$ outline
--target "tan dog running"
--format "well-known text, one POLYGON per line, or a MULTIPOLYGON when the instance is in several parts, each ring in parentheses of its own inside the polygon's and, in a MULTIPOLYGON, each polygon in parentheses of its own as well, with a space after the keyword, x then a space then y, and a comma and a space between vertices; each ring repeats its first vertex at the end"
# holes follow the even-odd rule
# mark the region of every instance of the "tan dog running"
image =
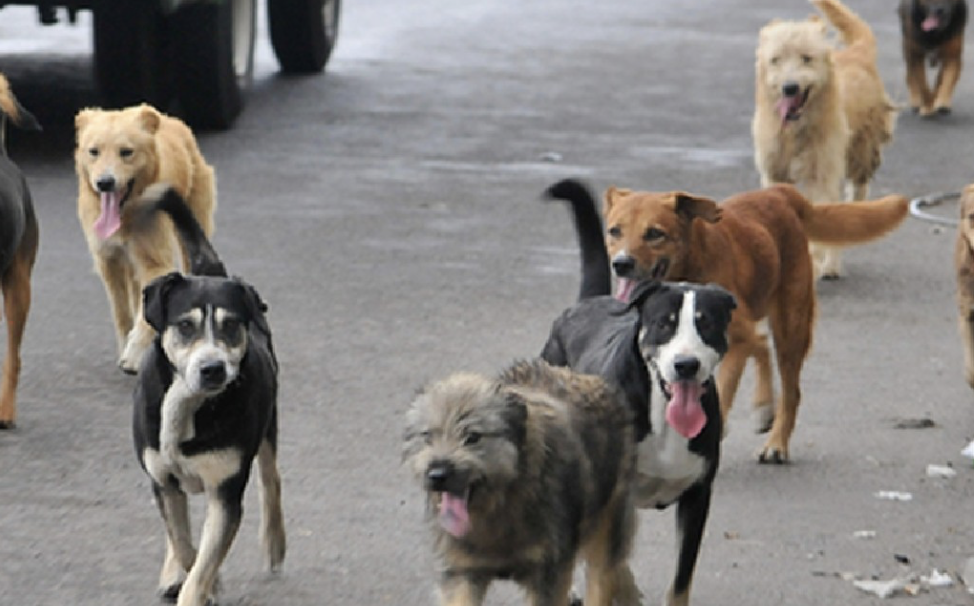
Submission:
MULTIPOLYGON (((142 310, 142 288, 154 279, 177 269, 181 248, 168 217, 159 217, 150 224, 139 223, 131 211, 149 185, 160 182, 170 184, 186 201, 207 236, 213 236, 216 199, 214 170, 205 161, 189 128, 180 121, 145 104, 116 111, 84 108, 76 117, 77 146, 75 156, 79 190, 78 216, 98 272, 107 292, 114 320, 121 369, 130 373, 137 372, 142 356, 154 337, 154 332, 144 320, 142 310)), ((183 254, 182 270, 189 269, 183 254)))
MULTIPOLYGON (((851 200, 866 200, 870 181, 880 165, 882 147, 892 139, 896 112, 886 93, 876 67, 876 40, 868 24, 837 0, 811 0, 843 37, 845 47, 837 50, 828 38, 826 24, 816 17, 801 22, 775 20, 761 29, 756 56, 756 103, 752 126, 756 164, 763 188, 775 183, 793 183, 813 202, 836 202, 843 199, 843 188, 847 181, 851 186, 851 200)), ((812 245, 816 272, 820 277, 835 278, 842 274, 840 248, 812 245)))
POLYGON ((960 333, 963 345, 965 378, 970 386, 974 389, 974 183, 964 189, 960 202, 960 221, 957 232, 955 248, 956 296, 960 333))
POLYGON ((523 586, 534 606, 567 606, 576 557, 586 559, 586 606, 636 606, 641 602, 627 560, 635 527, 635 514, 631 491, 635 457, 632 417, 619 392, 594 375, 582 375, 538 361, 517 363, 495 379, 464 372, 430 385, 416 398, 408 412, 402 459, 426 493, 439 568, 439 603, 444 606, 472 606, 481 604, 492 580, 507 577, 523 586))
POLYGON ((627 300, 633 283, 649 279, 719 284, 736 296, 737 304, 728 330, 729 348, 718 370, 718 392, 725 423, 747 360, 754 356, 757 366, 757 382, 754 403, 761 432, 770 428, 770 434, 759 454, 759 461, 781 463, 789 459, 789 444, 800 401, 800 373, 811 344, 816 304, 812 263, 808 248, 809 241, 845 246, 875 239, 895 228, 908 214, 908 201, 903 196, 888 196, 880 200, 855 203, 812 204, 791 185, 778 185, 771 188, 738 194, 718 205, 714 200, 681 192, 655 193, 609 188, 605 194, 604 207, 608 251, 616 274, 620 279, 619 297, 627 300), (769 322, 783 394, 775 409, 768 341, 758 322, 769 322))

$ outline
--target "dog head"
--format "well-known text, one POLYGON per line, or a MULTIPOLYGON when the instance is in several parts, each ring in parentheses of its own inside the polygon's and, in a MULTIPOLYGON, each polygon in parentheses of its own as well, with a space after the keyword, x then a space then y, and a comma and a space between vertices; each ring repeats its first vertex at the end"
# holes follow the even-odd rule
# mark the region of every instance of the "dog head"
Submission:
POLYGON ((696 219, 712 223, 719 220, 721 211, 714 200, 681 192, 656 193, 635 191, 610 187, 604 195, 604 212, 606 228, 606 245, 614 272, 619 280, 617 298, 624 301, 629 300, 634 286, 644 280, 664 280, 683 271, 691 240, 691 226, 696 219))
POLYGON ((238 378, 241 365, 257 332, 267 340, 270 334, 264 314, 267 308, 253 287, 238 279, 206 276, 184 276, 174 271, 151 282, 143 291, 145 320, 158 332, 163 352, 191 392, 207 396, 216 395, 238 378))
POLYGON ((158 179, 158 159, 155 135, 162 121, 162 115, 149 105, 144 105, 118 110, 83 109, 76 115, 76 149, 75 154, 76 168, 82 187, 87 187, 100 198, 101 212, 94 225, 95 233, 102 239, 106 239, 115 233, 121 225, 121 214, 126 201, 139 198, 145 188, 158 179))
POLYGON ((799 120, 808 107, 812 106, 816 97, 831 86, 833 70, 831 53, 833 48, 828 39, 826 24, 816 16, 802 22, 774 20, 761 29, 756 54, 756 81, 758 98, 773 106, 778 114, 782 125, 799 120))
POLYGON ((482 376, 470 374, 457 374, 424 389, 413 402, 407 414, 403 451, 403 462, 427 492, 430 506, 442 528, 455 537, 465 536, 472 530, 477 511, 484 512, 500 505, 497 497, 519 477, 519 456, 526 432, 527 407, 519 395, 482 376))
POLYGON ((955 18, 960 16, 961 12, 965 10, 961 2, 957 0, 912 0, 910 8, 910 19, 918 30, 926 34, 936 34, 949 29, 955 18))
POLYGON ((702 431, 707 421, 701 401, 720 361, 728 348, 727 331, 736 302, 732 294, 720 286, 683 283, 665 283, 649 282, 638 285, 629 306, 639 308, 640 320, 638 348, 651 374, 667 400, 665 411, 652 410, 654 427, 660 427, 663 420, 689 440, 702 431))

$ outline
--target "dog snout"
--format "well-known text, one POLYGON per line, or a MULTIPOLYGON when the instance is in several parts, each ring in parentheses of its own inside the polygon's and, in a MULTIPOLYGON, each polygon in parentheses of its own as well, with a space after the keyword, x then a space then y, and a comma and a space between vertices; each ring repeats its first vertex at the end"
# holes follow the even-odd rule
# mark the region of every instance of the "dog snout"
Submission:
POLYGON ((617 276, 622 277, 629 277, 634 272, 636 263, 633 257, 627 255, 625 256, 620 256, 613 259, 612 266, 617 276))
POLYGON ((783 96, 788 97, 793 97, 799 94, 800 90, 800 86, 796 83, 792 82, 786 82, 782 87, 782 92, 783 96))
POLYGON ((695 378, 700 368, 700 361, 696 357, 688 356, 680 356, 674 362, 674 369, 679 380, 689 380, 695 378))
POLYGON ((221 361, 213 361, 201 365, 199 369, 201 383, 204 388, 210 389, 220 387, 223 385, 227 377, 227 371, 225 363, 221 361))
POLYGON ((110 175, 103 175, 98 178, 96 182, 96 186, 99 192, 106 193, 114 191, 116 187, 116 181, 114 177, 110 175))
POLYGON ((454 469, 453 465, 445 461, 434 461, 429 466, 426 473, 426 485, 428 490, 435 492, 441 492, 446 491, 447 485, 454 474, 454 469))

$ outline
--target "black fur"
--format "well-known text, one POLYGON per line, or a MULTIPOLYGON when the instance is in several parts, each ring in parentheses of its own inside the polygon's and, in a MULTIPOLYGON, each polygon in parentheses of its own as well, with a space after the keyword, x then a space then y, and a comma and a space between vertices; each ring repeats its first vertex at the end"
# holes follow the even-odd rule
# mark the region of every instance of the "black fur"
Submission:
POLYGON ((967 21, 968 12, 966 0, 938 0, 930 2, 923 2, 919 0, 901 0, 898 10, 904 35, 911 37, 914 41, 925 49, 932 50, 938 47, 947 41, 962 33, 967 21), (929 11, 936 9, 941 10, 947 23, 944 27, 928 32, 923 30, 921 26, 929 11))

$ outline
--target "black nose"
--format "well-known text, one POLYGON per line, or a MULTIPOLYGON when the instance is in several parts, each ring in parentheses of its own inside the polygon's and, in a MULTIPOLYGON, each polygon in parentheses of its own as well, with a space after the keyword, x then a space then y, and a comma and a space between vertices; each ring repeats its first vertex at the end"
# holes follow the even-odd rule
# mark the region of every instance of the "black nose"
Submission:
POLYGON ((114 177, 110 176, 103 176, 98 178, 96 184, 98 191, 104 193, 111 192, 115 190, 116 182, 114 177))
POLYGON ((679 379, 685 380, 695 378, 700 368, 700 362, 696 357, 678 357, 674 363, 674 368, 679 379))
POLYGON ((225 364, 219 361, 204 363, 200 368, 201 383, 206 387, 216 387, 220 386, 225 382, 227 375, 225 364))
POLYGON ((441 492, 446 490, 446 486, 454 471, 453 467, 450 463, 443 461, 433 461, 427 470, 426 475, 426 482, 428 491, 441 492))
POLYGON ((612 262, 612 266, 617 276, 622 277, 627 277, 632 274, 635 268, 635 260, 629 256, 617 257, 612 262))
POLYGON ((800 86, 795 83, 787 83, 782 86, 782 94, 786 97, 793 97, 799 94, 800 90, 800 86))

